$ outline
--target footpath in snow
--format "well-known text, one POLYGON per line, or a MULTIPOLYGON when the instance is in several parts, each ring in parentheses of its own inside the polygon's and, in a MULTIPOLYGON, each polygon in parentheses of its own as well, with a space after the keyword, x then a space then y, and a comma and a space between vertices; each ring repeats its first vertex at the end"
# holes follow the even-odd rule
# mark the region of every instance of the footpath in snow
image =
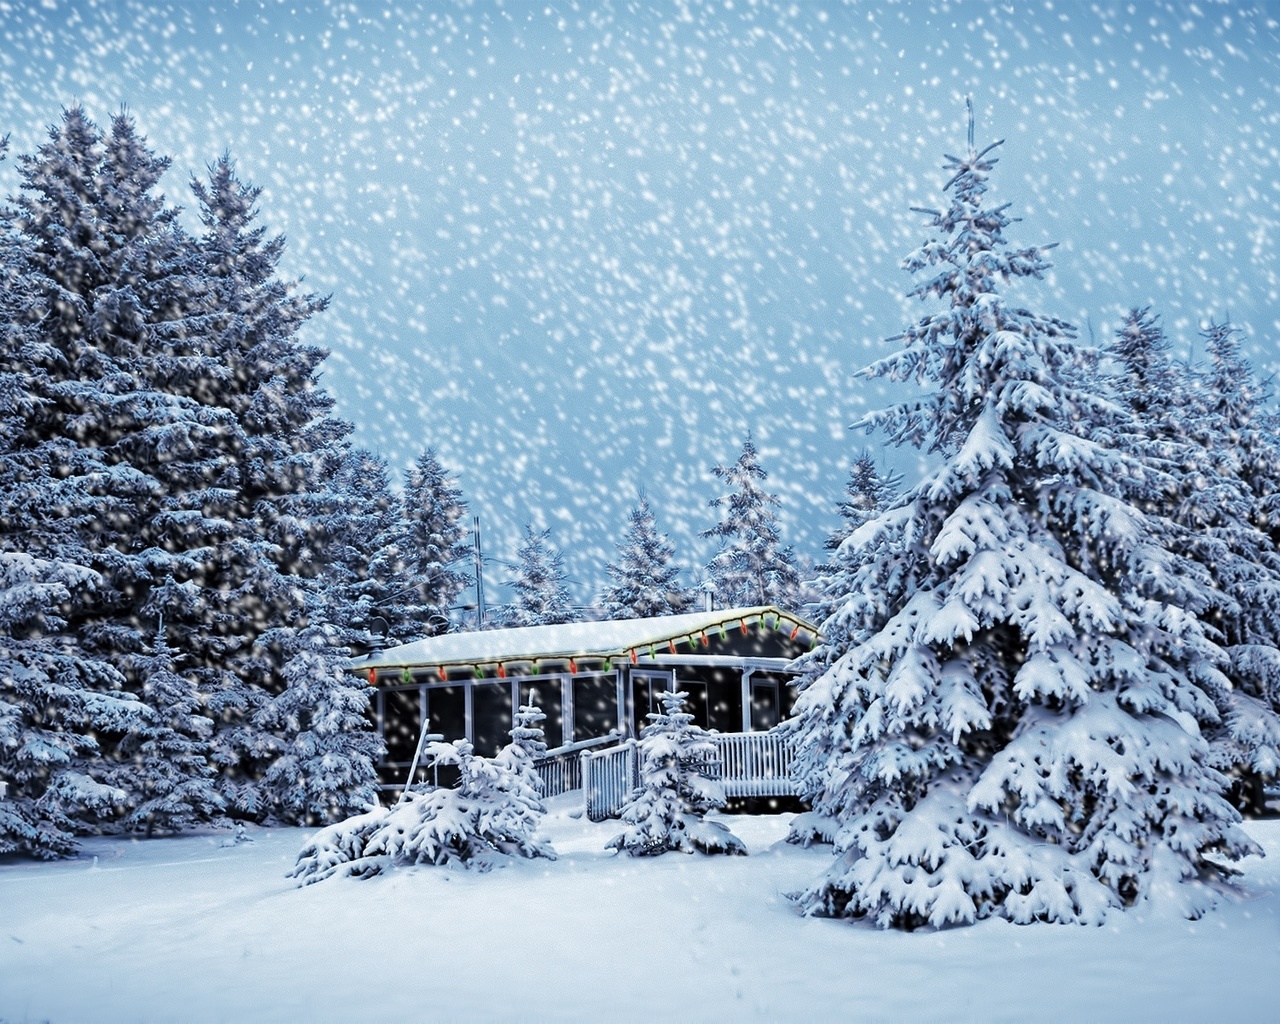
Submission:
POLYGON ((1280 821, 1247 825, 1270 855, 1246 862, 1247 892, 1196 923, 1137 911, 1101 928, 1011 925, 997 920, 946 932, 885 933, 863 925, 799 918, 783 894, 816 876, 831 856, 826 849, 799 850, 784 843, 789 815, 725 817, 750 850, 749 857, 617 857, 602 850, 619 825, 573 818, 569 797, 553 802, 548 831, 561 857, 555 862, 518 862, 487 874, 422 867, 364 881, 339 879, 299 889, 285 876, 310 829, 251 829, 252 842, 235 845, 229 833, 153 841, 89 840, 78 860, 48 864, 0 860, 0 1022, 466 1020, 776 1020, 955 1019, 1196 1020, 1272 1017, 1276 1011, 1275 967, 1280 954, 1280 821))

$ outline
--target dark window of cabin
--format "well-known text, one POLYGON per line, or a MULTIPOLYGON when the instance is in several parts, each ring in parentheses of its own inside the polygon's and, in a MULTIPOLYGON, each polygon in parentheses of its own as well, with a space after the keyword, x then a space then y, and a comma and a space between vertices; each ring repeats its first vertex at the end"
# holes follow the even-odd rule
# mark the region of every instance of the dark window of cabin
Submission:
POLYGON ((651 710, 650 701, 650 679, 646 676, 633 675, 631 681, 632 716, 636 735, 649 724, 647 717, 651 710))
POLYGON ((760 681, 753 679, 751 685, 752 707, 752 727, 754 731, 767 731, 779 723, 778 685, 774 680, 760 681))
POLYGON ((554 748, 562 745, 564 741, 562 687, 559 677, 519 683, 519 699, 521 705, 535 704, 547 718, 542 724, 548 747, 554 748))
POLYGON ((574 692, 574 727, 573 740, 578 741, 605 736, 618 725, 616 679, 611 675, 593 677, 577 677, 573 679, 574 692))
POLYGON ((742 728, 742 699, 741 672, 735 669, 715 668, 710 670, 708 688, 708 728, 724 732, 740 732, 742 728))
POLYGON ((676 682, 676 689, 687 694, 683 707, 684 712, 693 716, 693 724, 704 729, 708 728, 708 688, 706 683, 678 678, 676 682))
POLYGON ((660 695, 670 689, 670 678, 665 675, 644 674, 633 672, 631 676, 631 689, 632 713, 637 736, 649 723, 648 714, 662 711, 660 695))
POLYGON ((428 689, 428 709, 430 732, 442 735, 445 741, 451 741, 465 737, 465 694, 463 685, 435 687, 428 689))
POLYGON ((411 761, 418 743, 421 721, 420 689, 416 687, 388 689, 383 692, 384 726, 384 739, 387 749, 385 760, 389 762, 407 764, 411 761))
POLYGON ((786 719, 793 716, 795 707, 799 697, 799 691, 794 680, 781 683, 782 718, 786 719))
POLYGON ((741 672, 731 668, 681 666, 677 671, 679 678, 676 688, 688 693, 685 710, 695 716, 695 722, 704 728, 724 732, 738 732, 742 730, 741 672))
POLYGON ((507 682, 484 683, 478 682, 473 685, 473 741, 476 754, 489 758, 509 742, 511 730, 513 726, 511 700, 511 684, 507 682))

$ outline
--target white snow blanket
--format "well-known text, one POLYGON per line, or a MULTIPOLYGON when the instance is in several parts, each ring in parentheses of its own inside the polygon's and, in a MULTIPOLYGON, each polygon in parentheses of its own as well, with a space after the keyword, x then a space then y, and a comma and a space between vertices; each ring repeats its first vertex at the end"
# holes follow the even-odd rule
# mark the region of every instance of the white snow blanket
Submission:
POLYGON ((0 861, 0 1019, 7 1021, 147 1021, 556 1020, 651 1020, 656 997, 688 1021, 906 1019, 1010 1021, 1270 1019, 1276 1012, 1275 966, 1280 946, 1280 821, 1246 826, 1271 856, 1245 861, 1246 899, 1224 903, 1197 923, 1142 907, 1103 926, 1014 925, 998 919, 951 931, 883 932, 864 924, 801 918, 784 894, 810 882, 830 864, 830 847, 787 845, 790 815, 722 818, 749 847, 750 857, 619 858, 603 849, 618 824, 569 817, 574 801, 557 797, 545 826, 560 859, 517 860, 489 873, 426 866, 300 888, 286 876, 312 829, 247 830, 254 842, 236 844, 228 833, 152 841, 89 840, 78 860, 51 863, 0 861))

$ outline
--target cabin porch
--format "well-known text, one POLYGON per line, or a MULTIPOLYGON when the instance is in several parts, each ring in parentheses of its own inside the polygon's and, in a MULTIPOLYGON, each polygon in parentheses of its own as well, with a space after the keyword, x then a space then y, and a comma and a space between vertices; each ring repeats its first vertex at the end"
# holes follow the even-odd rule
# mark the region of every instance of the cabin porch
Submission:
MULTIPOLYGON (((544 785, 544 796, 548 797, 578 790, 582 791, 584 812, 591 822, 617 815, 639 782, 638 742, 631 738, 618 744, 598 749, 585 749, 575 754, 555 754, 544 759, 535 765, 544 785)), ((777 729, 766 732, 742 733, 713 733, 711 737, 716 746, 717 758, 710 768, 724 785, 725 795, 730 798, 747 797, 794 796, 796 791, 790 777, 792 753, 789 741, 777 729)))

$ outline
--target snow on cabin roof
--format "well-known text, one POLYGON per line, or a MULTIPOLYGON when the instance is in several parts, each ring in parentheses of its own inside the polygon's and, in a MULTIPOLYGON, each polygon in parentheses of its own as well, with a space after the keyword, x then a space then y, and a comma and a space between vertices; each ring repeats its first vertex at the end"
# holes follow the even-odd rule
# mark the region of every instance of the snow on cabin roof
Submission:
POLYGON ((773 606, 755 606, 668 616, 521 627, 439 635, 354 659, 349 664, 352 669, 367 669, 486 664, 519 661, 622 656, 634 650, 742 622, 772 616, 816 634, 816 628, 803 619, 773 606))

